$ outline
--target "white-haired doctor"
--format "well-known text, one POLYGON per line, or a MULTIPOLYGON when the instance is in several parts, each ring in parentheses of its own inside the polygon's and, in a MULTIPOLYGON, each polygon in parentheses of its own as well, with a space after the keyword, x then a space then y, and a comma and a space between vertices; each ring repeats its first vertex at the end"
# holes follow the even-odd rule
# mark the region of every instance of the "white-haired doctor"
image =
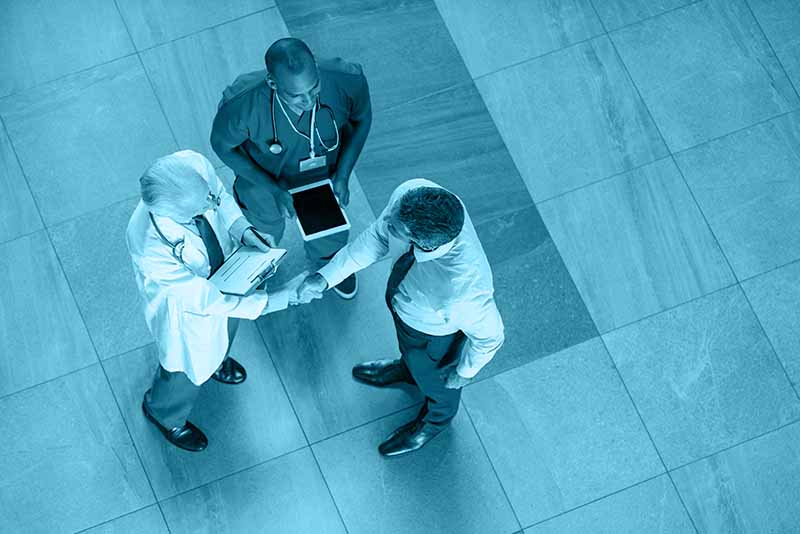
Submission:
POLYGON ((134 268, 137 285, 143 297, 146 322, 158 345, 160 364, 150 389, 145 393, 142 408, 146 416, 173 445, 189 451, 202 451, 209 443, 203 432, 187 420, 202 384, 210 378, 229 384, 239 384, 246 379, 245 368, 228 354, 240 318, 252 319, 299 303, 297 292, 300 276, 283 286, 269 291, 257 290, 246 298, 222 294, 208 279, 240 243, 267 251, 273 243, 271 236, 257 233, 245 218, 232 196, 226 192, 211 163, 199 153, 185 150, 160 158, 147 169, 140 179, 142 197, 129 222, 126 237, 134 268))

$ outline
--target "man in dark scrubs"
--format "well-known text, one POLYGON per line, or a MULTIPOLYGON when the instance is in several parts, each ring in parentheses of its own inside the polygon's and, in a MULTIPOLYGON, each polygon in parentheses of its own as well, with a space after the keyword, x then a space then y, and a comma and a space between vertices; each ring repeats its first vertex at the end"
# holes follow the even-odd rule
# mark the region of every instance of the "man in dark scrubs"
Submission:
MULTIPOLYGON (((224 92, 212 127, 211 144, 218 157, 235 172, 234 195, 248 220, 261 232, 272 234, 278 242, 283 235, 286 220, 296 216, 288 189, 328 178, 332 180, 336 196, 343 207, 349 203, 349 178, 369 133, 372 118, 369 89, 360 65, 338 59, 316 60, 304 41, 286 37, 271 44, 265 56, 266 69, 241 75, 224 92)), ((349 231, 305 242, 306 254, 318 265, 323 264, 348 242, 349 231)), ((349 299, 355 296, 357 289, 356 277, 352 275, 333 288, 341 297, 349 299)))

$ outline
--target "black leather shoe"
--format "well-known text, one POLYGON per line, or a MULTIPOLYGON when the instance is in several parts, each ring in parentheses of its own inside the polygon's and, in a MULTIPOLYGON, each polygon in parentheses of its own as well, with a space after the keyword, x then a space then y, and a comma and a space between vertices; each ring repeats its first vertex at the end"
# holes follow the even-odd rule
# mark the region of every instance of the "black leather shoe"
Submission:
POLYGON ((146 404, 143 400, 142 407, 144 415, 154 424, 170 443, 182 449, 192 452, 198 452, 206 449, 208 442, 207 438, 204 433, 190 422, 188 421, 182 426, 168 429, 162 425, 152 416, 147 408, 146 404))
POLYGON ((220 367, 212 376, 213 379, 219 382, 227 384, 239 384, 245 381, 247 377, 246 369, 238 362, 231 357, 227 357, 223 362, 220 367))
POLYGON ((396 456, 409 453, 419 449, 436 436, 446 427, 435 426, 429 423, 415 420, 397 429, 387 440, 380 444, 379 451, 383 456, 396 456))
POLYGON ((361 363, 353 367, 352 374, 355 379, 373 386, 380 387, 387 386, 391 384, 404 382, 410 384, 416 384, 413 378, 408 371, 406 366, 400 359, 392 360, 387 359, 361 363))

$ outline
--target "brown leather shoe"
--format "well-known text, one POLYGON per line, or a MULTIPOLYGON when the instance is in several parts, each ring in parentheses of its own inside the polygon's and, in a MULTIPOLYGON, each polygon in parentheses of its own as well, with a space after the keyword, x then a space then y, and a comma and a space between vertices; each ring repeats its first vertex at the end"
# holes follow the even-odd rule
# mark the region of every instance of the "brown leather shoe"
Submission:
POLYGON ((376 387, 383 387, 397 383, 417 384, 410 374, 405 364, 401 359, 390 360, 388 359, 361 363, 353 367, 352 372, 353 377, 357 380, 376 387))
POLYGON ((227 384, 239 384, 245 381, 247 377, 246 369, 238 362, 229 356, 224 359, 220 367, 212 376, 213 379, 219 382, 227 384))
POLYGON ((142 410, 147 419, 153 423, 170 443, 182 449, 192 452, 198 452, 206 449, 208 442, 207 438, 201 430, 188 421, 182 426, 169 429, 160 424, 149 411, 144 400, 142 406, 142 410))
POLYGON ((415 420, 397 429, 387 440, 380 444, 379 451, 383 456, 397 456, 418 450, 444 430, 445 427, 437 426, 421 421, 415 420))

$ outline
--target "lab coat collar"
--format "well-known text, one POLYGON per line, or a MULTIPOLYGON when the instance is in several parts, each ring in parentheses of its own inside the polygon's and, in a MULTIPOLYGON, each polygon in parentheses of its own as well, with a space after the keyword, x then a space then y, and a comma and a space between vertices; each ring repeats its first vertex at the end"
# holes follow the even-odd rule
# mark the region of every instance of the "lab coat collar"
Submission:
POLYGON ((443 245, 442 245, 431 251, 425 251, 415 246, 413 247, 415 260, 420 263, 437 259, 448 253, 453 247, 457 239, 457 238, 443 245))

